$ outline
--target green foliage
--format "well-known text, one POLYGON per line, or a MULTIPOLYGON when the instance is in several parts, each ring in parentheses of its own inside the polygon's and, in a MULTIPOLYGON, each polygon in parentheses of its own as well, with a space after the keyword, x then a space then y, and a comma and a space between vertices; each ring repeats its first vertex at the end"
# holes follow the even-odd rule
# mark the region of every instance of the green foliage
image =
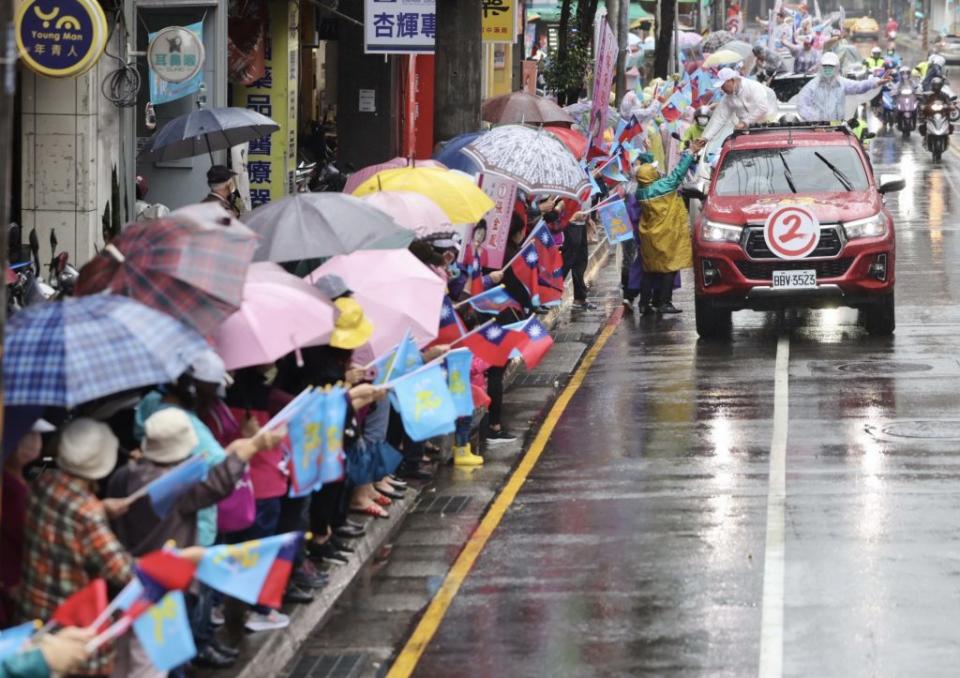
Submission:
POLYGON ((551 56, 544 70, 544 77, 548 88, 560 94, 566 94, 572 96, 575 102, 577 92, 584 88, 592 69, 592 59, 590 53, 590 40, 588 36, 571 32, 566 49, 562 51, 559 50, 551 56))

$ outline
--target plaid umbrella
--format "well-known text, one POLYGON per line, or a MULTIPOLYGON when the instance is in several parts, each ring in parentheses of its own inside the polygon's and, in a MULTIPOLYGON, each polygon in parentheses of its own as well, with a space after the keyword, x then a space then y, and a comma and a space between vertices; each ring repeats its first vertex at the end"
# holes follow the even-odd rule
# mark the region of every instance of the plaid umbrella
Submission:
POLYGON ((238 223, 234 226, 209 225, 175 213, 168 217, 129 225, 102 251, 81 269, 77 287, 77 295, 88 295, 106 290, 127 296, 185 322, 205 335, 213 331, 240 306, 245 277, 257 243, 255 234, 238 223))
POLYGON ((124 297, 106 294, 71 299, 29 307, 13 316, 8 323, 4 344, 3 375, 6 405, 40 405, 70 408, 102 397, 132 389, 174 381, 208 346, 201 336, 171 317, 124 297))

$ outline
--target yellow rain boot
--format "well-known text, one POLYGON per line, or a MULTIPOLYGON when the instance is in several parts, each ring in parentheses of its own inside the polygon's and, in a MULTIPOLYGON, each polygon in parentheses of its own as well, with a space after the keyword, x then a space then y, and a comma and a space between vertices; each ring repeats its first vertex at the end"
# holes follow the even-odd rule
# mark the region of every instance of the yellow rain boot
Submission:
POLYGON ((484 461, 482 456, 472 454, 471 446, 468 442, 465 446, 454 446, 453 451, 454 465, 462 467, 474 467, 483 465, 484 461))

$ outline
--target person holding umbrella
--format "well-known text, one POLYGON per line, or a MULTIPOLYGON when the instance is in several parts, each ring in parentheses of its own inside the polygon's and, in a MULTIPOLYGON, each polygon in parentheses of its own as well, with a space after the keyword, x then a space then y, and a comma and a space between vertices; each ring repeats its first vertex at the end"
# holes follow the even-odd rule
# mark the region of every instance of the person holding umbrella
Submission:
POLYGON ((200 202, 218 204, 238 218, 240 217, 240 210, 237 204, 238 193, 236 181, 237 173, 222 165, 214 165, 207 171, 207 181, 210 193, 200 202))

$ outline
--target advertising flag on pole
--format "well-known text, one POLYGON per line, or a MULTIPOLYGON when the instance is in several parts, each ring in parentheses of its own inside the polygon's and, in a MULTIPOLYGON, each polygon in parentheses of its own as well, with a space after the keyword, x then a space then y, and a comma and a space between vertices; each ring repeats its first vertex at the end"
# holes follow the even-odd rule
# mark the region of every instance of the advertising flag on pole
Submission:
POLYGON ((590 116, 589 135, 596 144, 602 139, 607 120, 609 95, 613 82, 614 71, 619 48, 616 38, 603 12, 598 12, 594 31, 598 33, 594 75, 594 83, 590 116))
POLYGON ((310 400, 303 404, 291 419, 288 426, 290 443, 290 464, 292 483, 291 492, 296 492, 291 496, 303 496, 313 490, 320 483, 320 469, 321 443, 323 432, 323 416, 327 395, 322 391, 316 391, 311 396, 310 400))
POLYGON ((133 630, 152 664, 161 672, 167 672, 187 662, 197 654, 182 591, 175 590, 168 593, 133 622, 133 630))
POLYGON ((486 255, 487 265, 491 268, 499 269, 503 264, 509 232, 518 186, 516 182, 498 175, 481 174, 480 187, 491 199, 494 203, 494 207, 490 209, 484 217, 487 224, 487 231, 483 246, 486 255))
POLYGON ((624 200, 620 199, 603 205, 598 209, 598 215, 609 243, 614 244, 633 239, 634 235, 631 221, 624 200))
POLYGON ((445 360, 446 364, 448 387, 456 409, 457 417, 464 417, 473 416, 474 404, 470 378, 470 371, 473 357, 471 352, 467 349, 458 349, 448 353, 445 360))
POLYGON ((391 383, 391 401, 401 416, 406 433, 413 440, 418 442, 454 431, 457 414, 442 367, 439 363, 422 368, 391 383))
MULTIPOLYGON (((204 555, 197 568, 196 577, 199 581, 219 591, 251 605, 266 604, 263 594, 266 584, 273 574, 274 564, 281 552, 293 542, 299 543, 303 533, 291 532, 262 539, 233 544, 219 545, 207 548, 204 555)), ((266 589, 268 602, 276 602, 273 594, 275 585, 266 589)))

